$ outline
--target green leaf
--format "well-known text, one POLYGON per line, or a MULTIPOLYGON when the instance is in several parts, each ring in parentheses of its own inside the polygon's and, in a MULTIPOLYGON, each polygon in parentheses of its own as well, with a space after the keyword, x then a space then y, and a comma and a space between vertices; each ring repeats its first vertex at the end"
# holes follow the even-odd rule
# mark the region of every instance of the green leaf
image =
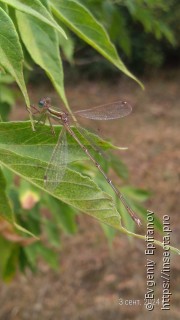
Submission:
POLYGON ((37 258, 40 256, 42 256, 47 263, 53 268, 57 270, 57 269, 59 266, 58 258, 58 254, 57 253, 52 251, 52 249, 46 248, 41 242, 37 242, 33 244, 24 248, 24 252, 28 261, 29 265, 34 269, 38 268, 37 267, 37 258))
POLYGON ((6 103, 11 106, 12 106, 15 101, 14 93, 11 91, 13 90, 8 87, 4 85, 0 84, 0 102, 6 103))
POLYGON ((50 26, 56 29, 66 38, 67 38, 65 33, 63 29, 58 25, 44 5, 38 0, 32 0, 34 1, 28 0, 1 0, 1 2, 3 2, 13 7, 18 10, 33 16, 44 22, 50 26))
MULTIPOLYGON (((6 181, 5 179, 2 171, 0 167, 0 217, 1 217, 11 223, 16 229, 33 237, 37 238, 33 233, 29 232, 29 231, 18 224, 16 223, 13 210, 10 203, 6 193, 6 181)), ((0 154, 1 156, 1 152, 0 150, 0 154)))
POLYGON ((0 117, 1 121, 8 121, 8 118, 11 110, 11 106, 7 103, 1 103, 0 101, 0 117))
POLYGON ((8 13, 8 6, 6 4, 0 3, 0 8, 1 8, 8 13))
POLYGON ((147 191, 147 190, 135 188, 130 186, 126 186, 122 188, 122 192, 128 196, 129 197, 136 201, 143 202, 145 201, 150 197, 151 193, 152 192, 147 191))
MULTIPOLYGON (((141 206, 141 205, 136 202, 137 203, 132 203, 132 205, 133 209, 137 211, 143 218, 144 219, 146 224, 147 224, 147 210, 141 206)), ((154 214, 154 226, 157 230, 161 232, 163 231, 163 227, 162 223, 158 217, 154 214)))
POLYGON ((14 176, 12 172, 10 170, 3 168, 3 174, 6 181, 6 186, 4 187, 8 190, 6 191, 9 192, 9 188, 11 188, 13 184, 14 180, 14 176))
POLYGON ((58 253, 51 251, 53 250, 46 247, 44 247, 42 243, 38 242, 37 244, 36 242, 36 253, 39 255, 37 256, 41 255, 44 259, 53 269, 57 270, 59 266, 58 257, 58 253))
POLYGON ((53 217, 54 223, 67 234, 72 234, 76 233, 77 229, 77 226, 75 222, 75 210, 67 205, 54 198, 55 197, 48 196, 45 200, 46 207, 50 210, 53 217))
POLYGON ((25 228, 24 228, 18 224, 14 222, 14 225, 17 230, 23 232, 21 233, 25 233, 32 237, 37 239, 38 241, 39 239, 36 235, 25 228))
POLYGON ((16 81, 20 88, 24 96, 27 106, 30 104, 28 94, 26 90, 26 88, 23 75, 23 54, 21 46, 17 32, 14 25, 12 21, 7 14, 7 13, 0 8, 1 33, 0 34, 0 65, 8 71, 16 81))
MULTIPOLYGON (((44 158, 43 161, 43 143, 46 151, 46 145, 49 141, 54 144, 57 140, 57 138, 50 135, 46 136, 46 134, 31 131, 30 122, 23 122, 21 123, 0 123, 0 162, 6 167, 23 177, 37 186, 44 189, 44 177, 46 169, 51 153, 50 151, 48 160, 44 158), (28 151, 28 146, 29 148, 29 154, 28 151)), ((120 229, 120 216, 111 197, 100 189, 89 177, 83 176, 77 172, 68 168, 67 169, 62 181, 55 191, 48 192, 60 200, 72 206, 81 211, 85 212, 101 221, 119 229, 120 229)), ((74 140, 70 142, 69 149, 71 154, 72 146, 75 153, 74 159, 81 158, 79 151, 79 148, 74 140)), ((49 127, 43 127, 48 130, 49 133, 49 127)), ((56 132, 60 129, 58 126, 56 132)))
POLYGON ((14 80, 9 74, 2 74, 0 70, 0 84, 11 84, 15 81, 14 80))
POLYGON ((59 52, 59 42, 57 33, 50 26, 43 22, 31 16, 17 11, 16 14, 19 30, 22 39, 32 59, 43 69, 44 69, 51 80, 55 88, 66 106, 68 105, 64 89, 64 80, 62 64, 59 52))
POLYGON ((162 21, 160 24, 160 30, 162 34, 173 46, 177 45, 177 42, 173 33, 168 26, 166 26, 162 21))
MULTIPOLYGON (((42 161, 49 162, 54 147, 57 142, 60 131, 63 126, 54 126, 55 136, 51 134, 49 126, 39 125, 36 126, 36 132, 32 132, 32 130, 29 121, 25 122, 18 122, 0 123, 0 148, 6 149, 16 153, 22 156, 35 158, 42 161)), ((67 137, 68 145, 68 161, 69 163, 80 160, 88 159, 86 155, 82 149, 77 145, 72 137, 68 133, 67 137)), ((99 146, 105 150, 110 149, 117 149, 119 148, 114 146, 109 142, 105 141, 94 134, 84 129, 86 133, 95 144, 99 146)), ((93 154, 94 151, 89 145, 87 140, 82 138, 82 137, 74 127, 74 131, 83 144, 87 146, 93 154)))
POLYGON ((14 93, 8 86, 1 84, 1 75, 0 78, 0 116, 2 120, 3 121, 7 121, 13 104, 15 100, 14 93))
POLYGON ((73 64, 73 57, 75 44, 73 39, 70 35, 69 32, 66 31, 66 32, 68 36, 68 41, 66 41, 66 39, 59 34, 58 33, 59 37, 59 43, 60 47, 62 50, 64 54, 64 55, 69 62, 69 63, 73 64))
POLYGON ((117 157, 112 154, 110 156, 111 163, 112 167, 119 177, 124 178, 122 179, 127 179, 128 177, 128 170, 126 165, 117 157))
POLYGON ((23 274, 25 271, 26 267, 32 268, 31 267, 31 266, 28 261, 23 247, 20 247, 19 250, 19 262, 18 260, 19 265, 19 269, 23 274))
POLYGON ((13 223, 14 219, 12 209, 5 191, 6 187, 6 182, 2 171, 0 167, 0 217, 1 217, 11 223, 13 223))
MULTIPOLYGON (((127 229, 132 232, 136 231, 135 230, 135 226, 134 222, 131 218, 130 215, 128 215, 123 205, 121 204, 123 203, 119 203, 119 208, 123 223, 126 228, 127 229)), ((129 199, 128 198, 128 203, 130 203, 129 199)))
POLYGON ((49 243, 53 245, 55 247, 59 248, 60 244, 60 231, 57 225, 56 225, 51 221, 46 219, 44 222, 44 226, 46 233, 48 237, 49 243))
MULTIPOLYGON (((133 237, 144 241, 147 242, 146 235, 145 236, 143 235, 137 234, 127 230, 128 229, 126 229, 122 227, 121 230, 122 232, 131 237, 133 237)), ((180 250, 177 248, 170 246, 169 245, 169 249, 172 250, 170 251, 176 254, 180 255, 180 250)), ((163 248, 164 247, 164 243, 157 240, 154 240, 154 244, 159 246, 163 248)))
POLYGON ((24 252, 25 255, 29 265, 32 269, 32 270, 36 270, 37 266, 37 255, 36 251, 37 243, 34 243, 30 245, 23 248, 24 252))
POLYGON ((16 272, 17 268, 18 259, 19 251, 19 245, 14 245, 12 248, 11 253, 6 263, 6 265, 4 269, 3 278, 6 281, 11 281, 14 276, 16 272))
POLYGON ((105 224, 101 223, 101 226, 108 240, 108 242, 111 248, 112 244, 112 243, 114 239, 116 234, 116 230, 113 228, 105 224))
POLYGON ((0 257, 0 272, 4 281, 10 281, 13 276, 15 272, 15 266, 14 262, 12 258, 14 257, 14 253, 15 251, 17 255, 17 251, 16 250, 19 246, 16 244, 10 242, 0 236, 0 246, 1 250, 0 257))
POLYGON ((75 33, 86 42, 90 45, 120 70, 130 77, 136 81, 143 87, 142 83, 128 70, 122 61, 119 57, 115 47, 110 40, 108 34, 104 28, 95 18, 86 7, 75 1, 71 0, 65 1, 67 0, 50 0, 52 11, 56 17, 71 29, 75 33))

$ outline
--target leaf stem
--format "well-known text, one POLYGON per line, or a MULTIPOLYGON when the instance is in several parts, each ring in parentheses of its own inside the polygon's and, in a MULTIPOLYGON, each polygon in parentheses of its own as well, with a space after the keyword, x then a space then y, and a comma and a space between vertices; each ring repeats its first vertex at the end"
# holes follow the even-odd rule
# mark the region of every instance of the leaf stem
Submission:
MULTIPOLYGON (((125 228, 124 227, 120 227, 119 229, 121 232, 133 237, 135 237, 145 241, 146 239, 147 238, 143 235, 138 234, 131 232, 125 228)), ((180 250, 172 246, 169 246, 170 250, 175 253, 179 255, 180 255, 180 250)), ((155 244, 162 247, 164 246, 163 243, 157 240, 154 240, 154 244, 155 244)))

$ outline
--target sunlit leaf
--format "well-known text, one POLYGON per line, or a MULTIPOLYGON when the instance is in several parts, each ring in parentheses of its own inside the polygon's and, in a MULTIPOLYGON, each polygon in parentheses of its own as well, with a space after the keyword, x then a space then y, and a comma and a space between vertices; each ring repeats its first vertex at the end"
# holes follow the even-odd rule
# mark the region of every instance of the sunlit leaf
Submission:
POLYGON ((1 33, 0 34, 0 65, 9 72, 14 79, 15 79, 19 86, 24 96, 27 106, 29 106, 29 99, 24 80, 23 73, 23 54, 21 46, 17 32, 14 25, 12 21, 5 11, 4 11, 0 8, 1 33))
MULTIPOLYGON (((54 147, 57 142, 60 131, 63 126, 54 126, 55 136, 51 134, 49 126, 37 125, 36 128, 36 132, 32 132, 32 130, 29 122, 22 122, 0 123, 0 148, 2 148, 17 153, 18 155, 31 157, 43 161, 47 162, 49 161, 54 147)), ((68 148, 68 162, 70 163, 79 160, 88 159, 86 155, 69 134, 67 134, 68 148)), ((114 146, 109 142, 105 141, 94 134, 86 130, 86 134, 92 139, 97 146, 99 146, 105 150, 112 149, 117 149, 119 148, 114 146)), ((74 127, 74 131, 81 140, 83 144, 87 146, 93 154, 94 151, 87 140, 80 135, 74 127)))
POLYGON ((58 25, 44 5, 42 4, 40 0, 32 0, 34 1, 29 0, 23 1, 25 0, 1 0, 1 2, 3 2, 13 7, 18 10, 33 16, 44 22, 52 27, 56 29, 66 38, 66 36, 64 30, 58 25))
POLYGON ((40 67, 46 71, 46 72, 63 101, 67 107, 67 100, 65 95, 64 86, 64 76, 63 71, 62 64, 59 51, 59 42, 57 32, 48 25, 40 20, 39 20, 34 17, 24 13, 17 11, 16 14, 20 34, 23 41, 31 57, 40 67))
POLYGON ((142 83, 128 70, 120 58, 106 31, 103 27, 95 18, 86 7, 77 2, 73 0, 51 0, 51 5, 52 11, 56 17, 71 29, 75 33, 86 42, 90 45, 120 70, 130 77, 136 81, 143 87, 142 83))
MULTIPOLYGON (((51 148, 47 151, 51 151, 54 144, 57 138, 50 135, 47 136, 42 130, 40 133, 36 132, 32 132, 29 122, 17 123, 0 123, 0 162, 6 167, 15 172, 29 181, 43 189, 44 189, 44 176, 51 152, 48 159, 47 156, 46 144, 51 140, 51 148), (43 144, 46 151, 46 156, 43 157, 43 144)), ((85 212, 103 222, 120 229, 120 216, 111 197, 100 189, 89 177, 83 176, 79 173, 73 170, 67 169, 61 183, 55 191, 49 191, 53 196, 83 212, 85 212)), ((73 138, 70 142, 69 146, 71 161, 76 160, 81 158, 83 153, 79 154, 79 148, 73 138), (71 150, 73 147, 73 154, 71 154, 71 150)), ((56 132, 58 132, 60 128, 56 127, 56 132)), ((102 144, 103 140, 99 140, 102 144)), ((104 144, 108 144, 105 141, 104 144)))

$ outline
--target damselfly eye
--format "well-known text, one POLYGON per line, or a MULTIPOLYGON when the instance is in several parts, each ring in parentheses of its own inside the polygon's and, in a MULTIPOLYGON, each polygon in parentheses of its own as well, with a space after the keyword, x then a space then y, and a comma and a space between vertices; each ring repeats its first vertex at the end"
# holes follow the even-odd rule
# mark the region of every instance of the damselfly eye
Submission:
POLYGON ((38 104, 38 105, 41 109, 44 105, 46 103, 42 100, 40 100, 38 104))

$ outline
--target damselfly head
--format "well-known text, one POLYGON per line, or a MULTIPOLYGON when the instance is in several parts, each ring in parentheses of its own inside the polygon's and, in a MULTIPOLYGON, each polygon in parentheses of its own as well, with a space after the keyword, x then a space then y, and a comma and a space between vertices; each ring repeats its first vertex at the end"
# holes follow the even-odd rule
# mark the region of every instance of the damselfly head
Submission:
POLYGON ((41 108, 43 108, 44 107, 46 103, 45 99, 42 99, 38 102, 38 106, 41 108))
POLYGON ((46 98, 39 99, 41 100, 39 102, 38 105, 40 108, 46 107, 49 107, 51 103, 51 99, 48 97, 46 98))

